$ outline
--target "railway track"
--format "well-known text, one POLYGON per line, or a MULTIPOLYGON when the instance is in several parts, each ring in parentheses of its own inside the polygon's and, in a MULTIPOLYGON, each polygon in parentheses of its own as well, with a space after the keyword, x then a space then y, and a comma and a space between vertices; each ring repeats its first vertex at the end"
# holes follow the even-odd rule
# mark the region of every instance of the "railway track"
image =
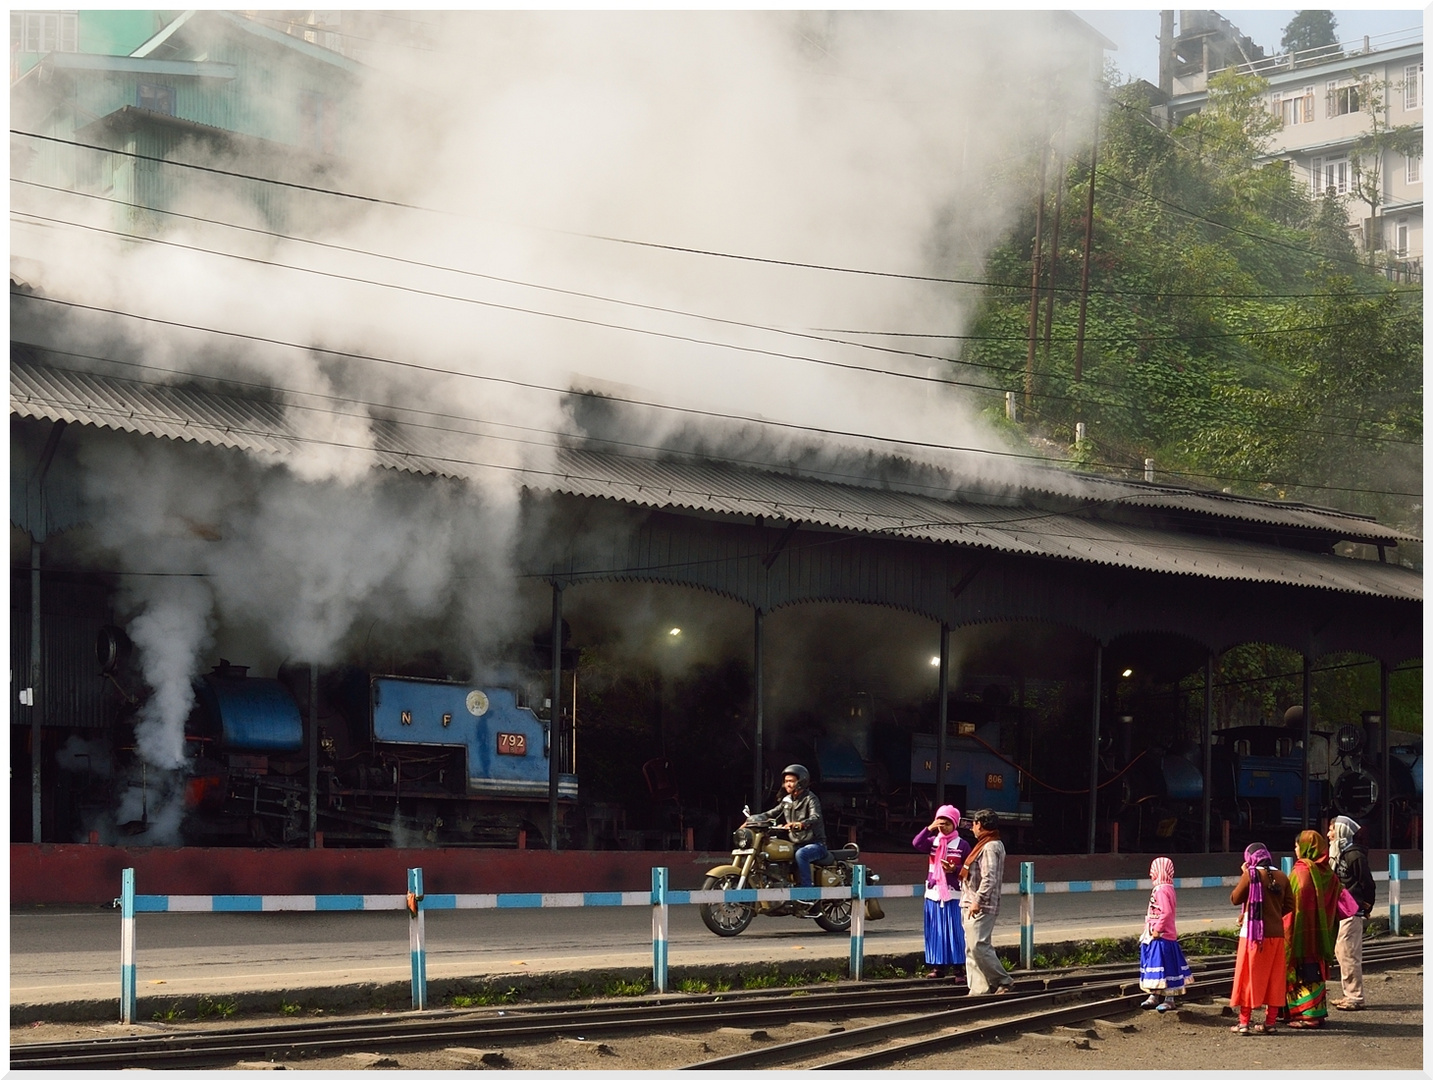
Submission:
MULTIPOLYGON (((799 1021, 859 1020, 898 1012, 919 1014, 706 1061, 689 1068, 744 1068, 797 1063, 806 1068, 867 1068, 981 1035, 1077 1022, 1134 1008, 1138 990, 1129 963, 1080 970, 1017 976, 1017 994, 973 999, 952 983, 909 980, 880 984, 822 984, 796 989, 738 991, 697 998, 654 998, 427 1012, 420 1016, 348 1018, 305 1023, 248 1025, 226 1031, 176 1031, 65 1042, 11 1044, 11 1067, 21 1069, 193 1068, 255 1060, 281 1061, 369 1051, 391 1054, 450 1045, 512 1045, 562 1037, 628 1036, 704 1027, 770 1027, 799 1021)), ((1366 968, 1421 960, 1421 937, 1365 946, 1366 968)), ((1227 993, 1234 963, 1231 958, 1207 958, 1195 968, 1200 992, 1227 993)))
MULTIPOLYGON (((1130 1012, 1144 996, 1135 979, 1129 977, 1089 982, 1078 988, 978 999, 958 1008, 917 1017, 868 1025, 855 1030, 828 1034, 701 1062, 688 1069, 717 1069, 768 1068, 779 1065, 810 1069, 870 1069, 979 1039, 1049 1027, 1061 1027, 1130 1012)), ((1422 961, 1422 937, 1365 946, 1364 970, 1422 961)), ((1197 971, 1195 986, 1200 995, 1228 996, 1233 986, 1233 957, 1197 971)))

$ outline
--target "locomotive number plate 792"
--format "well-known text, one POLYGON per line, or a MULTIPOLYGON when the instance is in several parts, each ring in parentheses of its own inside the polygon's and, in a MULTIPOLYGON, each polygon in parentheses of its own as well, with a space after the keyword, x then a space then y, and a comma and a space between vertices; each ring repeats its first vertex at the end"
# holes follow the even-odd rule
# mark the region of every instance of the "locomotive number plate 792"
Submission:
POLYGON ((510 755, 525 756, 527 752, 527 742, 525 734, 519 733, 497 732, 496 752, 501 755, 510 755))

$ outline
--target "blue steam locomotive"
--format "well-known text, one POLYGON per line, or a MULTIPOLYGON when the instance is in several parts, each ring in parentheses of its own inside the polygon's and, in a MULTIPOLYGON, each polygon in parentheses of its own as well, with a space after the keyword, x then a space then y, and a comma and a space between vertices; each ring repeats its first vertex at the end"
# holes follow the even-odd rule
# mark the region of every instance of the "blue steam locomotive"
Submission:
MULTIPOLYGON (((349 668, 320 680, 316 703, 317 750, 313 763, 317 827, 326 846, 513 846, 522 831, 540 840, 549 817, 549 722, 521 703, 511 689, 384 675, 349 668)), ((309 725, 300 698, 283 679, 249 677, 246 668, 223 661, 196 682, 196 704, 185 731, 192 756, 186 791, 185 841, 192 843, 308 843, 310 759, 305 731, 309 725)), ((560 772, 557 798, 564 814, 577 800, 576 776, 560 772)))

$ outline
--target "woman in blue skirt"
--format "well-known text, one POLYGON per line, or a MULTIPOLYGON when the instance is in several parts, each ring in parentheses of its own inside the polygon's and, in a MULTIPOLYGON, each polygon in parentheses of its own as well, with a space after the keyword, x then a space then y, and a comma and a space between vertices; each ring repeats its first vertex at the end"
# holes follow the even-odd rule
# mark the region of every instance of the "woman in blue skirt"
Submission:
POLYGON ((929 865, 925 890, 924 920, 925 963, 929 968, 926 978, 940 978, 950 973, 957 983, 964 983, 965 945, 959 904, 960 890, 958 874, 970 849, 969 843, 956 832, 960 819, 959 811, 951 805, 943 805, 937 810, 934 821, 918 833, 913 840, 914 849, 929 854, 929 865))
POLYGON ((1162 857, 1153 860, 1149 873, 1153 884, 1140 951, 1140 989, 1149 991, 1149 996, 1140 1007, 1164 1013, 1178 1006, 1168 999, 1181 997, 1193 980, 1188 963, 1178 942, 1175 924, 1176 896, 1173 883, 1174 867, 1171 860, 1162 857))

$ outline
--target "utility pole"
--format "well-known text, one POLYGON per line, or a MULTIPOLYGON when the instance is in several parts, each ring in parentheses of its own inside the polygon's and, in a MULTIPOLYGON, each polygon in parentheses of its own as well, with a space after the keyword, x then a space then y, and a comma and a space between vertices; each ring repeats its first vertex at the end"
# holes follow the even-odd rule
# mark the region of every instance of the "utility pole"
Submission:
POLYGON ((1063 193, 1065 173, 1065 161, 1062 149, 1056 156, 1055 204, 1053 214, 1052 231, 1046 275, 1047 282, 1046 293, 1044 334, 1043 348, 1045 366, 1048 371, 1052 336, 1054 296, 1057 270, 1063 193))
POLYGON ((1031 414, 1032 398, 1034 391, 1034 369, 1038 332, 1039 304, 1039 290, 1044 206, 1046 194, 1046 166, 1048 154, 1048 139, 1041 149, 1039 176, 1039 189, 1031 267, 1030 304, 1028 320, 1028 337, 1027 360, 1024 382, 1024 412, 1027 417, 1031 414))
POLYGON ((1096 113, 1094 137, 1091 150, 1090 175, 1086 208, 1086 223, 1081 280, 1081 288, 1073 379, 1078 384, 1082 379, 1090 264, 1092 248, 1093 228, 1093 215, 1099 130, 1099 117, 1096 113))

